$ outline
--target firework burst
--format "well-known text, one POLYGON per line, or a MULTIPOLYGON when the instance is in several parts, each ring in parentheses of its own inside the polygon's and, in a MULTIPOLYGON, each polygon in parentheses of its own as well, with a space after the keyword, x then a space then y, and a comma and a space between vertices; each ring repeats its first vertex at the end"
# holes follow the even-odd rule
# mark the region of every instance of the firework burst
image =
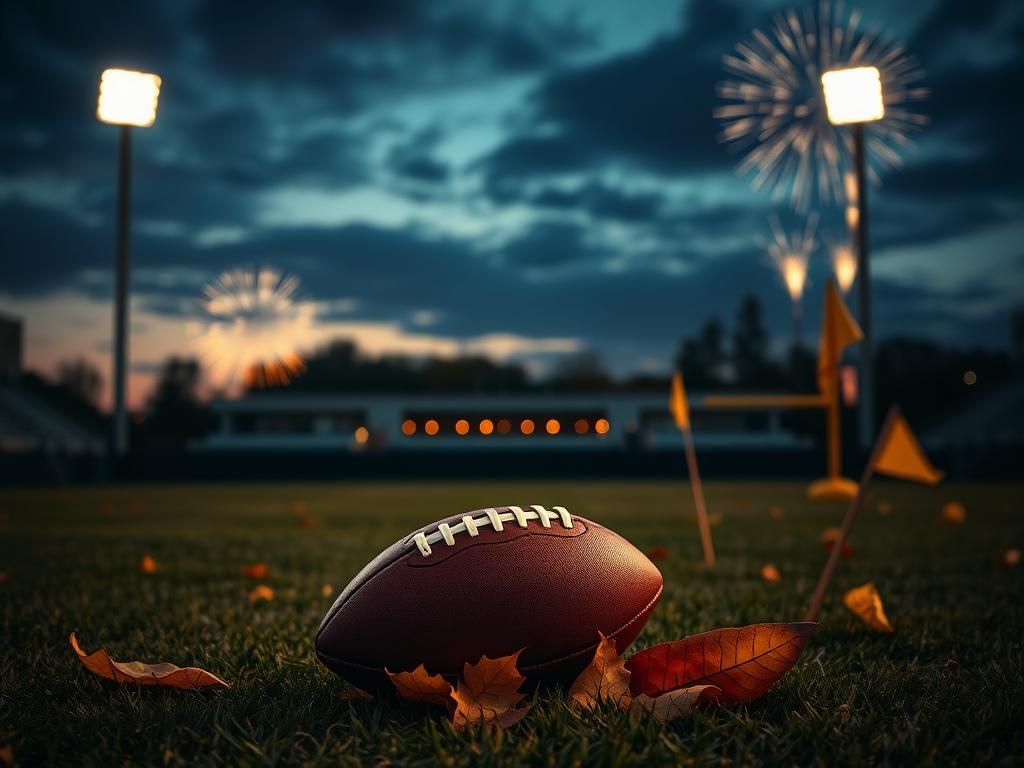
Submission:
POLYGON ((728 79, 718 84, 717 93, 722 102, 712 113, 721 125, 720 140, 744 153, 737 169, 741 176, 749 176, 754 189, 770 189, 774 199, 788 198, 796 210, 807 211, 815 195, 820 202, 841 201, 843 173, 850 162, 853 147, 849 131, 838 131, 828 122, 820 76, 831 69, 874 65, 880 72, 886 115, 873 125, 865 140, 869 177, 876 183, 885 170, 900 165, 902 152, 909 143, 908 135, 924 126, 928 119, 914 110, 914 105, 928 97, 928 90, 920 84, 924 73, 903 47, 874 31, 861 28, 861 14, 854 9, 847 14, 841 4, 820 3, 816 14, 814 8, 790 9, 776 16, 768 31, 757 30, 723 60, 728 79))
POLYGON ((314 316, 314 304, 298 299, 299 279, 267 267, 256 271, 238 268, 225 272, 204 288, 202 305, 207 317, 205 323, 195 333, 204 364, 218 384, 227 385, 240 381, 250 388, 286 385, 305 368, 299 345, 310 338, 314 316))
POLYGON ((778 269, 792 301, 796 304, 801 300, 806 283, 810 256, 818 245, 815 235, 818 218, 816 214, 812 214, 808 218, 803 231, 791 233, 784 231, 777 217, 771 218, 772 239, 760 238, 760 242, 767 252, 778 269))

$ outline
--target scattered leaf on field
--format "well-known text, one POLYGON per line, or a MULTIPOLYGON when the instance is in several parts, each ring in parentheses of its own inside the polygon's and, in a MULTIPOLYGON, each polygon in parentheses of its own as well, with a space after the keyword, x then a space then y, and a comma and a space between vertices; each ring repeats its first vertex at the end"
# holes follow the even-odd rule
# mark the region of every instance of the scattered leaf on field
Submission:
POLYGON ((331 584, 324 584, 321 589, 321 595, 324 597, 331 597, 334 591, 331 584))
POLYGON ((769 563, 764 565, 761 570, 761 576, 763 580, 770 582, 776 582, 781 581, 782 575, 774 564, 769 563))
POLYGON ((779 505, 772 505, 769 509, 769 514, 772 519, 779 520, 783 518, 784 514, 782 507, 779 505))
POLYGON ((892 503, 886 500, 881 500, 878 505, 878 510, 879 514, 883 516, 887 516, 891 514, 893 509, 892 503))
POLYGON ((965 507, 961 502, 955 501, 950 501, 943 505, 940 518, 941 522, 952 524, 963 524, 966 519, 966 511, 965 507))
POLYGON ((666 722, 691 714, 695 706, 702 701, 716 701, 720 693, 720 689, 712 685, 700 685, 691 687, 670 691, 653 698, 649 696, 642 694, 633 699, 629 708, 631 715, 638 716, 645 712, 650 712, 659 722, 666 722))
POLYGON ((656 697, 669 691, 708 684, 720 687, 720 699, 726 703, 751 701, 759 697, 796 662, 804 645, 818 625, 813 622, 755 624, 746 627, 718 629, 640 651, 627 660, 626 666, 631 672, 631 691, 635 697, 641 694, 656 697))
POLYGON ((521 720, 529 710, 529 705, 515 708, 526 695, 518 691, 524 680, 516 666, 521 650, 514 654, 492 660, 485 655, 474 666, 467 662, 464 666, 463 675, 452 695, 456 705, 453 717, 453 724, 457 729, 475 726, 482 723, 487 726, 507 727, 521 720))
POLYGON ((274 600, 274 591, 269 585, 262 584, 253 588, 248 594, 248 598, 251 602, 256 603, 266 601, 268 602, 274 600))
POLYGON ((653 561, 657 561, 666 560, 669 555, 667 548, 663 547, 653 547, 647 554, 648 558, 653 561))
POLYGON ((195 689, 207 687, 230 688, 230 685, 218 677, 204 670, 193 667, 182 668, 166 662, 151 664, 137 661, 127 662, 120 662, 112 660, 104 648, 87 655, 79 646, 75 632, 70 635, 71 646, 85 667, 93 673, 116 682, 169 687, 183 689, 195 689))
POLYGON ((12 744, 6 744, 0 747, 0 766, 4 766, 4 768, 15 768, 16 764, 12 744))
MULTIPOLYGON (((830 553, 835 544, 839 539, 841 535, 841 529, 837 527, 830 527, 823 531, 821 537, 822 544, 826 552, 830 553)), ((847 540, 843 545, 839 556, 844 559, 848 559, 854 556, 854 549, 847 540)))
POLYGON ((880 596, 873 582, 869 582, 861 586, 850 589, 844 594, 843 601, 847 608, 859 617, 870 627, 876 631, 890 633, 894 631, 885 614, 880 596))
POLYGON ((365 701, 372 701, 375 697, 366 691, 354 686, 350 686, 337 694, 337 699, 342 702, 365 701))
POLYGON ((386 673, 400 696, 405 699, 439 705, 450 708, 454 706, 454 701, 452 697, 453 686, 440 675, 432 675, 427 672, 425 665, 421 664, 412 671, 393 673, 385 669, 386 673))
POLYGON ((569 690, 569 696, 573 704, 585 709, 595 709, 601 701, 609 701, 624 709, 629 706, 631 696, 629 691, 630 673, 625 667, 623 659, 619 656, 615 642, 599 632, 600 640, 592 660, 576 679, 569 690))
POLYGON ((245 577, 254 580, 261 580, 266 578, 269 573, 269 569, 266 563, 261 562, 252 564, 243 567, 242 572, 245 577))
POLYGON ((151 555, 147 554, 142 557, 139 566, 139 570, 145 574, 152 574, 157 572, 158 568, 156 560, 151 555))
MULTIPOLYGON (((1008 548, 1002 553, 1001 560, 1002 564, 1009 566, 1015 566, 1019 564, 1021 560, 1021 551, 1016 548, 1008 548)), ((0 578, 1 583, 4 578, 0 578)), ((0 577, 4 576, 2 573, 0 577)))

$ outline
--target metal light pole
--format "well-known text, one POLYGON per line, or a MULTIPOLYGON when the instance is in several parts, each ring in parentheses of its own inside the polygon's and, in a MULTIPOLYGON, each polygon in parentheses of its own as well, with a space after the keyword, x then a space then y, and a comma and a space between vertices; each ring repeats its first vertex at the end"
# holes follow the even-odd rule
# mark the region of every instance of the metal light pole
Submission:
POLYGON ((859 440, 862 447, 871 446, 874 435, 874 372, 872 343, 866 167, 864 144, 864 123, 880 120, 884 115, 884 103, 879 70, 873 66, 828 71, 821 77, 829 121, 834 125, 852 125, 857 207, 854 242, 857 256, 858 308, 859 321, 863 334, 860 351, 859 440))
POLYGON ((117 69, 108 69, 103 72, 100 82, 97 116, 101 122, 120 126, 117 195, 116 255, 115 294, 113 392, 114 407, 111 449, 115 456, 123 456, 128 452, 129 428, 126 406, 129 315, 131 181, 132 168, 131 126, 146 127, 152 125, 155 119, 161 79, 156 75, 117 69))

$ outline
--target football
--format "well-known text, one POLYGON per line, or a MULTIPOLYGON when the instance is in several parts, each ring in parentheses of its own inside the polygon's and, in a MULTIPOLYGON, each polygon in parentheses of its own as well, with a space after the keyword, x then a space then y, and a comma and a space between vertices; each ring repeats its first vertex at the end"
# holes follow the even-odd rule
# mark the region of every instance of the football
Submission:
POLYGON ((590 662, 601 634, 614 639, 621 653, 639 633, 662 593, 662 575, 644 554, 615 532, 557 506, 494 507, 448 517, 411 533, 387 549, 365 566, 340 594, 320 624, 314 643, 318 657, 328 668, 361 689, 373 691, 388 683, 386 672, 410 671, 422 663, 429 672, 456 680, 466 662, 476 663, 483 654, 495 659, 522 650, 518 668, 531 684, 568 683, 590 662))

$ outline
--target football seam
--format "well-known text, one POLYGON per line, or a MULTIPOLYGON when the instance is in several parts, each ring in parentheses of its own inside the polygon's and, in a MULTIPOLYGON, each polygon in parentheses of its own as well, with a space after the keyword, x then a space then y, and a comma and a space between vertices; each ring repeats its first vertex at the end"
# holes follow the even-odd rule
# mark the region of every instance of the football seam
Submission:
MULTIPOLYGON (((596 648, 599 643, 595 642, 581 649, 541 663, 523 667, 520 672, 530 672, 539 670, 568 660, 586 653, 596 648)), ((652 599, 633 617, 617 629, 605 636, 609 639, 613 639, 628 628, 646 613, 650 611, 660 598, 664 588, 662 583, 652 599)), ((316 653, 320 659, 370 672, 381 674, 387 674, 386 669, 366 665, 334 657, 316 648, 316 653)), ((458 677, 459 672, 441 672, 442 677, 458 677)))

